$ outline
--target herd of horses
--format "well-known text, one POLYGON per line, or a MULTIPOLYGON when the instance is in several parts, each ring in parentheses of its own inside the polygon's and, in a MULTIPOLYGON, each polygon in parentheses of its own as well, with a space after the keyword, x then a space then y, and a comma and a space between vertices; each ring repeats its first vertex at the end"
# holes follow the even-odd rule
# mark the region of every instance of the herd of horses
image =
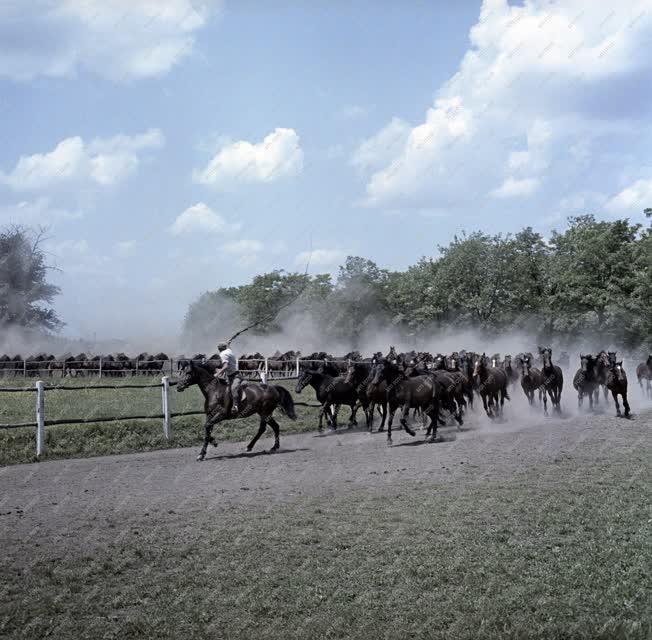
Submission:
POLYGON ((20 354, 12 357, 5 354, 0 355, 0 375, 6 375, 36 377, 45 374, 51 377, 58 371, 62 377, 76 377, 96 374, 101 371, 104 376, 115 377, 140 374, 151 375, 157 375, 164 371, 170 358, 163 352, 152 355, 144 352, 134 357, 130 357, 123 353, 103 355, 89 355, 82 353, 75 355, 67 354, 58 358, 51 354, 42 353, 24 358, 20 354))
MULTIPOLYGON (((474 401, 480 397, 485 414, 491 419, 500 418, 512 391, 520 386, 532 407, 538 402, 548 416, 548 400, 554 413, 562 413, 561 402, 564 385, 564 369, 568 370, 571 364, 568 354, 562 353, 555 363, 551 347, 539 347, 536 353, 520 353, 515 356, 486 355, 462 350, 448 355, 413 351, 399 354, 392 346, 385 356, 380 352, 364 359, 357 351, 335 360, 322 352, 299 358, 299 375, 295 390, 298 395, 308 386, 312 387, 320 406, 318 428, 322 432, 324 417, 331 430, 337 430, 338 411, 343 405, 350 408, 349 427, 357 425, 356 413, 361 408, 365 414, 367 430, 372 431, 375 413, 379 412, 381 420, 378 432, 387 429, 387 443, 392 444, 392 424, 398 411, 401 426, 409 435, 416 435, 408 422, 410 410, 427 426, 426 439, 436 441, 438 427, 452 421, 461 428, 466 413, 474 408, 474 401)), ((282 385, 243 382, 238 414, 231 413, 231 400, 225 382, 213 376, 216 364, 213 360, 193 358, 180 362, 178 392, 197 384, 205 396, 205 439, 197 460, 203 460, 209 444, 217 445, 212 435, 213 426, 223 421, 257 414, 260 420, 258 432, 248 447, 249 452, 268 425, 275 431, 274 452, 279 447, 279 426, 272 414, 277 407, 292 419, 296 419, 293 398, 282 385)), ((598 403, 601 389, 606 403, 611 392, 618 417, 622 415, 618 398, 622 400, 625 418, 631 415, 627 392, 627 375, 615 351, 601 351, 596 355, 581 354, 578 368, 573 378, 579 406, 588 398, 591 408, 598 403)), ((652 354, 636 368, 637 379, 648 397, 652 399, 652 354)), ((297 355, 292 358, 295 367, 297 355)))

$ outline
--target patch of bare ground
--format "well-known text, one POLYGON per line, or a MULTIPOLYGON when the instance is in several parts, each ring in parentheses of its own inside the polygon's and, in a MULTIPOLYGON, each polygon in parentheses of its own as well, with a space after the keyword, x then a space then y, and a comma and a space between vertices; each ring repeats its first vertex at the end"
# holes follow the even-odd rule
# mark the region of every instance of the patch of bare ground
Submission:
POLYGON ((242 443, 221 443, 201 465, 194 460, 197 448, 13 466, 0 469, 3 579, 0 589, 0 634, 7 637, 106 638, 156 637, 267 638, 493 638, 642 638, 650 635, 650 474, 652 413, 648 409, 629 421, 602 415, 472 426, 467 430, 441 429, 441 442, 425 444, 397 430, 393 447, 386 447, 384 434, 356 431, 320 437, 311 434, 282 437, 280 454, 246 454, 242 443))

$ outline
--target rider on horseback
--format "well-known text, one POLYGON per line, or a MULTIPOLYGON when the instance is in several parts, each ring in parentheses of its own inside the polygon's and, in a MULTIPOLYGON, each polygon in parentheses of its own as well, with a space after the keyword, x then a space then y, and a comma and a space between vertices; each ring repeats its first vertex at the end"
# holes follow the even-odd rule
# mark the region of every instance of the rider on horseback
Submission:
POLYGON ((232 412, 236 415, 239 411, 239 389, 242 381, 239 375, 237 364, 237 360, 233 352, 225 342, 220 342, 217 346, 222 365, 215 373, 215 377, 226 380, 230 391, 232 403, 232 412))

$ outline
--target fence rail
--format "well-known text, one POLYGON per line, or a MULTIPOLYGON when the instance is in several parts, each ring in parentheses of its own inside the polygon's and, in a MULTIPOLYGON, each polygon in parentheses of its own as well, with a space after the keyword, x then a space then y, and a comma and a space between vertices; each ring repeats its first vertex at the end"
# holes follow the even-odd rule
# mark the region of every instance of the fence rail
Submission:
MULTIPOLYGON (((31 377, 35 378, 45 375, 52 378, 55 374, 64 377, 83 377, 87 375, 101 377, 119 377, 169 374, 171 377, 181 364, 190 360, 190 358, 176 358, 164 360, 125 361, 100 358, 96 360, 81 360, 77 361, 61 360, 39 361, 34 360, 0 361, 0 377, 31 377)), ((297 358, 290 360, 280 360, 272 358, 248 358, 238 360, 238 370, 245 377, 258 375, 262 370, 270 378, 280 379, 298 377, 301 366, 324 362, 321 360, 297 358)), ((343 359, 333 359, 328 362, 340 364, 349 362, 343 359)), ((220 361, 204 358, 203 363, 216 364, 220 361)))

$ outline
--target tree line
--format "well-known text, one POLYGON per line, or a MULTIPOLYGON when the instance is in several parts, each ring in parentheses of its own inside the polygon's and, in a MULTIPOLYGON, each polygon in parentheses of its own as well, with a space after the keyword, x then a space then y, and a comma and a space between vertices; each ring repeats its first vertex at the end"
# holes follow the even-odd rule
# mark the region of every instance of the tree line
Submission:
POLYGON ((555 231, 546 239, 529 226, 514 234, 489 234, 479 231, 455 236, 447 246, 439 246, 436 257, 423 257, 403 272, 380 268, 374 261, 358 256, 348 256, 334 280, 329 274, 307 275, 277 270, 255 276, 250 284, 207 291, 191 304, 184 319, 183 335, 192 343, 204 344, 229 335, 246 324, 262 321, 252 332, 268 334, 280 331, 291 316, 307 318, 327 338, 337 339, 356 348, 363 334, 390 326, 416 341, 434 330, 450 328, 480 330, 488 335, 522 329, 542 341, 571 342, 582 336, 599 336, 603 344, 616 344, 629 349, 652 347, 652 228, 624 220, 598 221, 591 214, 569 218, 565 231, 555 231), (274 311, 296 297, 296 301, 274 318, 274 311))
MULTIPOLYGON (((528 226, 515 234, 489 234, 479 231, 455 236, 447 246, 439 246, 435 257, 423 257, 404 271, 391 271, 364 257, 348 256, 334 279, 330 274, 309 275, 276 270, 256 276, 247 284, 205 292, 189 306, 182 328, 185 341, 203 348, 249 324, 260 321, 251 333, 274 334, 289 325, 300 332, 300 319, 325 336, 356 348, 364 334, 389 327, 416 343, 437 329, 468 328, 491 334, 521 330, 543 341, 571 342, 582 336, 599 336, 602 343, 630 349, 652 347, 652 227, 631 223, 626 219, 599 222, 592 214, 569 218, 565 231, 553 231, 548 239, 528 226)), ((0 229, 0 330, 15 326, 36 331, 58 332, 64 324, 51 306, 60 289, 48 281, 50 267, 43 249, 43 231, 15 226, 0 229)))

